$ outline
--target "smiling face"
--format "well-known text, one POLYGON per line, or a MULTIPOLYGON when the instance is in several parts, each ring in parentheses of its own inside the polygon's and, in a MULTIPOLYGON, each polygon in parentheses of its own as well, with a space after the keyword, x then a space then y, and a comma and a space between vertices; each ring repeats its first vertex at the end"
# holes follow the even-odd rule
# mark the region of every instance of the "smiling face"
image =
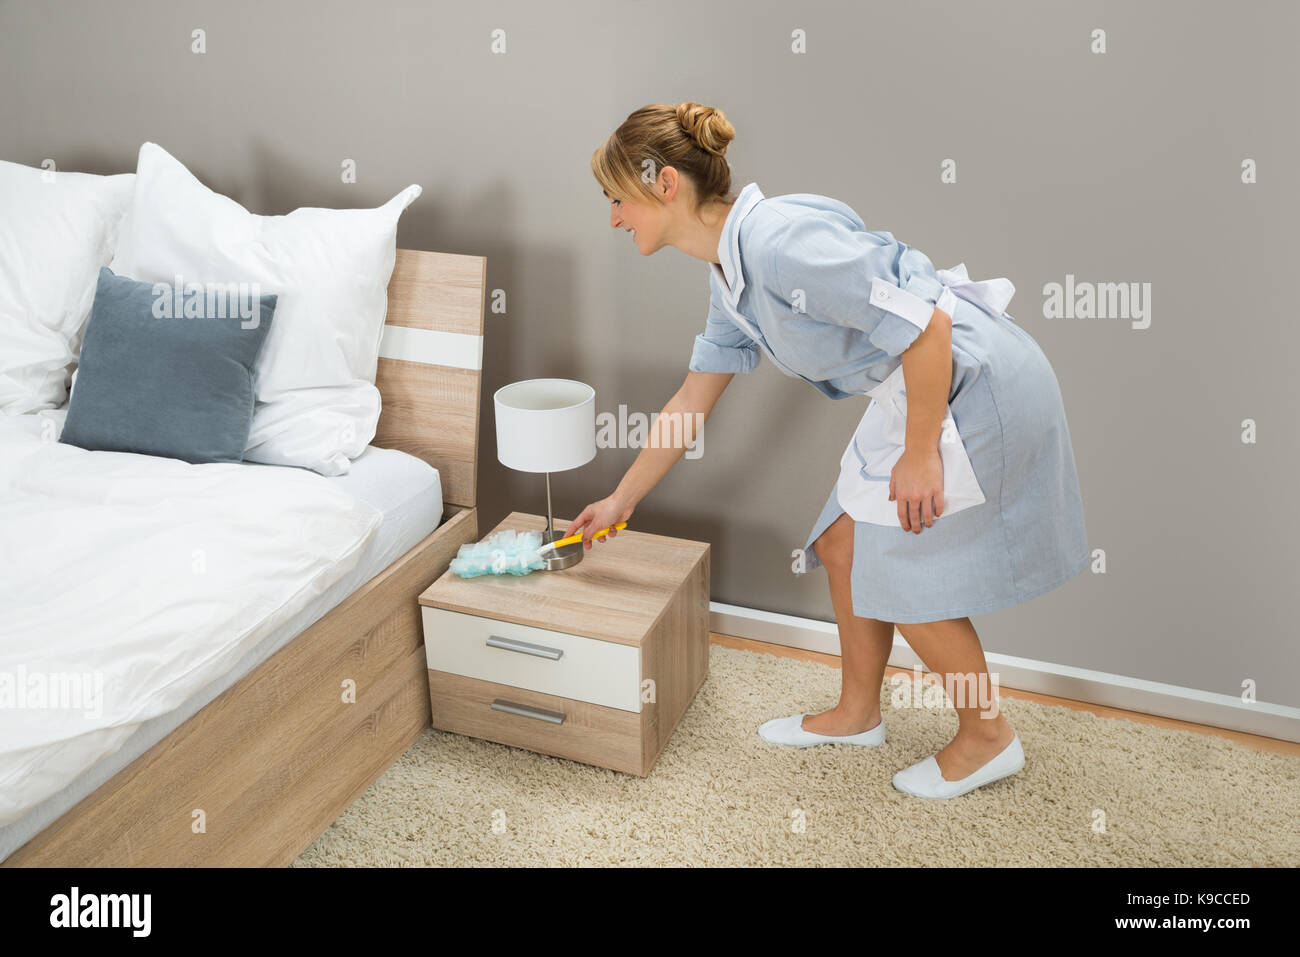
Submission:
POLYGON ((699 208, 697 187, 670 165, 661 169, 654 183, 648 184, 648 191, 638 188, 644 181, 632 183, 632 193, 627 192, 627 185, 602 185, 602 192, 610 204, 610 227, 626 232, 641 255, 648 256, 669 245, 704 261, 715 262, 722 229, 734 200, 714 199, 699 208))
POLYGON ((609 197, 608 193, 602 190, 610 202, 610 224, 612 228, 621 229, 629 233, 639 252, 643 255, 649 255, 666 245, 663 235, 665 223, 668 218, 668 211, 665 206, 609 197))

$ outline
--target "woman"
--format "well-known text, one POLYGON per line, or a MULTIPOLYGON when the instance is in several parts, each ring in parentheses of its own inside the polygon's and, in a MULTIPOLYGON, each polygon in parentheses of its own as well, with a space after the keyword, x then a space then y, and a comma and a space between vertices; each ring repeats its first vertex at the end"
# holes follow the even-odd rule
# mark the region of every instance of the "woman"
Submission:
POLYGON ((931 672, 942 675, 959 717, 959 731, 945 749, 893 776, 897 789, 922 797, 950 798, 1019 771, 1025 761, 1020 741, 997 708, 979 638, 968 616, 1019 604, 1073 579, 1089 562, 1080 491, 1060 391, 1050 364, 1034 340, 1004 313, 1013 288, 1005 279, 972 284, 963 269, 936 271, 927 256, 883 232, 869 231, 851 207, 812 193, 765 198, 754 182, 734 196, 725 151, 735 131, 720 111, 695 103, 649 105, 634 112, 593 156, 592 169, 611 205, 610 226, 627 231, 643 256, 670 245, 710 264, 710 307, 704 331, 695 340, 686 381, 661 412, 662 434, 647 444, 611 495, 586 507, 565 533, 582 530, 587 549, 593 532, 630 518, 637 503, 683 454, 668 432, 676 420, 687 445, 734 374, 752 371, 764 354, 786 374, 803 379, 833 400, 866 393, 874 398, 841 459, 841 472, 804 548, 806 567, 826 567, 842 650, 842 688, 839 705, 825 712, 773 719, 758 729, 766 741, 796 747, 830 743, 877 746, 884 742, 880 695, 895 625, 931 672))

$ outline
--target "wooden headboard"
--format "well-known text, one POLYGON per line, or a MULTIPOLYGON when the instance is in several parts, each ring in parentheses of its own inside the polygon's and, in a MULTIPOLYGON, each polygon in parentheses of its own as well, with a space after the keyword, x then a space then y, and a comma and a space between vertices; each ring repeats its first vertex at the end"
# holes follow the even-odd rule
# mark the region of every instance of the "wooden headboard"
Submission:
POLYGON ((382 409, 373 446, 396 449, 421 458, 439 470, 444 502, 465 507, 475 506, 483 335, 486 261, 484 257, 399 249, 388 289, 388 310, 375 383, 382 397, 382 409))

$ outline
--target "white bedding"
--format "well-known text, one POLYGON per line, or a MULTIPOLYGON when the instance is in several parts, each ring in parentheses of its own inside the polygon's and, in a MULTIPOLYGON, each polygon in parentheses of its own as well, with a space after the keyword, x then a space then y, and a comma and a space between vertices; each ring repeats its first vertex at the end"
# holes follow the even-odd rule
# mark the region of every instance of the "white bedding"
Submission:
POLYGON ((58 791, 88 767, 119 748, 140 724, 178 707, 350 571, 382 521, 379 509, 334 487, 330 480, 306 470, 267 466, 186 463, 149 456, 84 451, 54 442, 55 422, 44 436, 32 429, 31 416, 0 417, 0 653, 0 827, 58 791), (54 691, 56 679, 88 675, 63 688, 90 694, 69 707, 34 706, 41 687, 54 691))
MULTIPOLYGON (((232 668, 197 691, 179 707, 140 724, 119 749, 97 761, 65 787, 33 807, 9 825, 0 826, 0 862, 121 771, 290 642, 440 526, 444 509, 439 471, 426 462, 399 451, 368 447, 345 475, 327 478, 330 485, 379 509, 384 519, 379 529, 363 549, 353 569, 265 637, 232 668)), ((38 416, 24 416, 13 421, 26 421, 34 432, 41 426, 38 416)), ((41 416, 60 415, 54 412, 41 412, 41 416)))

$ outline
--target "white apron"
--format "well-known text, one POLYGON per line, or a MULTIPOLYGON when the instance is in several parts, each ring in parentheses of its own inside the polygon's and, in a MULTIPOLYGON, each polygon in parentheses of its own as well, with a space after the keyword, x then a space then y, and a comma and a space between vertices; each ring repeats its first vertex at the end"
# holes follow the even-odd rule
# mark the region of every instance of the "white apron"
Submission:
MULTIPOLYGON (((905 449, 907 407, 902 364, 881 383, 865 393, 873 399, 844 451, 836 491, 840 506, 856 521, 902 528, 897 501, 889 501, 889 489, 892 470, 905 449)), ((939 445, 943 471, 944 517, 985 501, 949 407, 943 422, 939 445)), ((957 296, 971 302, 996 315, 1004 315, 1015 288, 1006 278, 971 282, 962 263, 952 269, 937 270, 937 275, 945 288, 935 305, 951 317, 957 296)))
MULTIPOLYGON (((873 399, 841 457, 841 470, 836 489, 841 507, 857 521, 901 528, 896 501, 889 501, 889 487, 892 469, 903 453, 906 435, 906 397, 902 364, 880 384, 864 393, 873 399)), ((939 446, 943 467, 945 516, 985 501, 949 408, 943 423, 939 446)), ((974 282, 969 280, 964 263, 935 273, 945 288, 935 304, 951 317, 956 297, 965 299, 995 315, 1004 316, 1015 287, 1005 278, 974 282)), ((756 342, 775 365, 790 377, 804 378, 780 361, 748 319, 724 297, 723 308, 731 319, 756 342)), ((889 289, 899 290, 898 286, 873 278, 873 289, 883 300, 889 299, 889 289)))

